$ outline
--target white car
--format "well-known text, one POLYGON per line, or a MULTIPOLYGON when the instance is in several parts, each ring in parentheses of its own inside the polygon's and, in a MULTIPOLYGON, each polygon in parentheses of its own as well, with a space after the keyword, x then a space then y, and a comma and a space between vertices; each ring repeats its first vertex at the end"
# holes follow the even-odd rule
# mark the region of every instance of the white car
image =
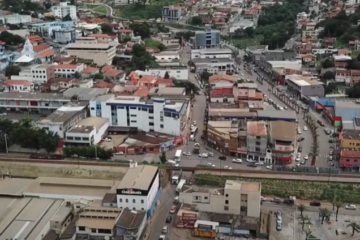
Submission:
POLYGON ((242 159, 236 158, 238 159, 233 159, 232 162, 237 163, 242 163, 242 159))
POLYGON ((196 121, 193 121, 192 125, 196 126, 197 125, 196 121))
POLYGON ((207 163, 207 166, 215 167, 215 164, 209 163, 207 163))
POLYGON ((307 127, 305 125, 303 128, 304 131, 307 131, 307 127))
POLYGON ((272 170, 274 168, 270 165, 269 165, 265 167, 267 168, 265 169, 268 169, 272 170))
POLYGON ((123 152, 119 151, 121 152, 116 152, 115 155, 124 155, 124 152, 123 152))
POLYGON ((255 161, 251 159, 249 159, 247 157, 246 162, 253 163, 255 161))
POLYGON ((309 159, 308 155, 305 155, 303 158, 304 160, 308 160, 309 159))
POLYGON ((199 154, 199 157, 202 158, 207 158, 208 156, 208 154, 206 153, 203 153, 199 154))
POLYGON ((232 167, 226 166, 224 166, 224 169, 232 169, 232 167))
POLYGON ((300 162, 301 161, 300 157, 297 157, 295 160, 296 162, 300 162))
POLYGON ((183 155, 186 156, 191 156, 191 153, 189 152, 183 152, 183 155))
POLYGON ((256 162, 255 164, 259 166, 263 166, 264 164, 264 162, 256 162))
POLYGON ((297 153, 297 155, 296 156, 300 158, 301 157, 301 153, 297 153))
POLYGON ((298 132, 297 130, 297 134, 299 134, 299 135, 303 133, 299 130, 298 132))
POLYGON ((209 152, 207 153, 208 157, 213 157, 215 155, 211 152, 209 152))
POLYGON ((346 204, 345 209, 350 210, 356 210, 356 206, 352 204, 348 205, 347 206, 346 204))

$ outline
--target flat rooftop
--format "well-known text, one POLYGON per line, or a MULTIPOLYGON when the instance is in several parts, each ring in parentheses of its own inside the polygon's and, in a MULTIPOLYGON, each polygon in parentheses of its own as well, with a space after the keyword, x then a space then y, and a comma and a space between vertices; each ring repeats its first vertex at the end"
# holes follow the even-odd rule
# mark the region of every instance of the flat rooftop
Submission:
POLYGON ((185 93, 185 88, 177 87, 154 87, 150 89, 149 94, 149 95, 153 96, 174 95, 184 95, 185 93))
POLYGON ((120 183, 117 187, 119 189, 128 189, 126 188, 133 189, 144 190, 148 190, 151 183, 158 169, 157 167, 146 165, 141 165, 139 166, 134 168, 130 168, 125 175, 120 183))
POLYGON ((190 60, 195 64, 202 64, 219 63, 233 63, 233 60, 229 58, 218 58, 214 59, 210 58, 197 58, 190 60))
POLYGON ((71 133, 88 133, 92 131, 94 129, 99 129, 110 120, 106 119, 108 118, 94 117, 90 117, 80 121, 79 123, 68 131, 66 132, 71 133))
POLYGON ((292 61, 287 60, 283 61, 268 61, 269 64, 271 64, 272 68, 286 68, 296 70, 301 70, 302 68, 302 63, 298 61, 292 61))
POLYGON ((267 130, 266 123, 263 121, 248 121, 247 124, 247 131, 248 135, 259 136, 267 136, 267 130))
POLYGON ((86 100, 88 101, 92 99, 97 96, 106 94, 109 92, 109 88, 70 88, 63 92, 63 96, 66 98, 70 98, 74 96, 78 96, 79 100, 86 100))
POLYGON ((343 129, 342 134, 343 139, 349 139, 356 140, 360 140, 360 130, 344 130, 343 129))
POLYGON ((91 197, 89 198, 96 197, 102 199, 105 194, 111 191, 115 192, 116 187, 121 182, 119 181, 105 180, 65 178, 38 177, 38 178, 34 180, 24 189, 23 194, 26 196, 53 194, 65 196, 65 195, 72 196, 76 196, 91 197))
POLYGON ((1 239, 20 239, 33 240, 37 239, 50 220, 57 212, 63 203, 63 200, 59 200, 38 198, 18 198, 14 199, 10 198, 0 198, 1 207, 0 210, 0 220, 1 218, 0 227, 1 239))
POLYGON ((260 192, 261 190, 261 183, 255 182, 243 182, 231 180, 226 180, 225 186, 225 190, 239 190, 247 192, 260 192))
POLYGON ((287 79, 291 81, 299 86, 304 86, 317 85, 321 85, 324 84, 320 82, 315 78, 309 76, 297 75, 286 75, 286 79, 287 79))
MULTIPOLYGON (((64 47, 67 49, 103 49, 105 50, 110 48, 111 46, 109 44, 105 43, 94 43, 90 44, 76 43, 70 43, 64 47)), ((93 39, 88 39, 91 40, 93 39)), ((85 40, 84 38, 83 40, 85 40)))
POLYGON ((191 53, 210 54, 220 54, 218 53, 226 54, 230 54, 233 52, 229 49, 225 48, 225 49, 216 48, 214 49, 193 49, 192 48, 191 53))
POLYGON ((116 226, 120 227, 127 230, 134 230, 139 228, 142 222, 143 222, 147 215, 146 211, 134 211, 127 208, 122 210, 122 212, 116 223, 116 226))
POLYGON ((22 196, 23 191, 33 180, 33 179, 13 178, 3 178, 5 179, 0 179, 0 195, 17 196, 22 196))
POLYGON ((297 135, 295 129, 295 123, 286 121, 271 121, 270 123, 271 133, 271 137, 276 140, 276 139, 280 140, 281 139, 288 139, 293 140, 295 139, 297 135))
POLYGON ((69 100, 71 99, 64 97, 62 93, 27 93, 15 92, 11 92, 3 93, 5 92, 0 92, 0 99, 9 100, 17 100, 21 99, 26 100, 41 100, 45 101, 49 100, 50 101, 60 100, 67 101, 71 101, 69 100))

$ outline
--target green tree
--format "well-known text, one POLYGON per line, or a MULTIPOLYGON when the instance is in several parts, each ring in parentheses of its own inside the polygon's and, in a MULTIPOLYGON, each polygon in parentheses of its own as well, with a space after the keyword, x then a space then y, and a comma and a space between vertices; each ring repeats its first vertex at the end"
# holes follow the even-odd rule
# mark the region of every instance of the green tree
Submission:
POLYGON ((94 78, 92 79, 99 80, 103 79, 103 75, 100 73, 96 73, 93 77, 94 78))
POLYGON ((300 204, 298 207, 298 209, 300 212, 300 216, 303 217, 303 212, 307 210, 306 206, 304 204, 300 204))
POLYGON ((80 72, 76 71, 74 75, 75 78, 80 79, 81 79, 82 76, 80 72))
POLYGON ((344 202, 339 199, 336 199, 334 203, 333 203, 336 209, 335 213, 336 219, 337 222, 338 220, 338 215, 340 208, 343 208, 345 204, 344 203, 344 202))
POLYGON ((321 208, 319 209, 321 213, 321 224, 323 224, 324 220, 331 217, 332 213, 328 208, 321 208))
POLYGON ((304 230, 305 232, 305 236, 306 236, 305 240, 308 240, 312 234, 312 230, 310 229, 306 229, 304 230))
POLYGON ((150 26, 146 23, 139 24, 135 23, 133 23, 129 25, 129 28, 133 30, 135 36, 141 36, 142 39, 145 39, 150 37, 151 35, 151 31, 150 26))
POLYGON ((349 228, 349 226, 352 230, 352 235, 350 236, 354 236, 356 230, 357 231, 359 228, 360 230, 360 227, 356 222, 352 222, 350 223, 345 227, 349 228))
POLYGON ((72 17, 71 19, 70 14, 67 14, 66 16, 62 18, 62 21, 72 21, 72 17))
POLYGON ((327 69, 327 68, 331 68, 335 67, 335 66, 334 62, 329 59, 325 59, 322 63, 322 68, 327 69))
POLYGON ((356 84, 351 88, 346 89, 346 94, 347 94, 349 98, 360 98, 360 82, 356 82, 358 83, 354 83, 356 84))
POLYGON ((192 17, 191 20, 191 24, 194 25, 202 25, 202 19, 198 16, 194 16, 196 17, 192 17))
POLYGON ((164 152, 162 152, 159 157, 160 162, 163 164, 165 164, 167 162, 166 153, 164 152))
POLYGON ((334 80, 335 78, 335 73, 331 71, 327 71, 323 74, 322 78, 326 81, 329 80, 334 80))
POLYGON ((255 31, 253 27, 247 27, 244 31, 247 36, 251 38, 254 36, 255 31))
POLYGON ((182 81, 174 80, 174 87, 180 87, 185 88, 185 91, 187 95, 194 96, 195 94, 199 94, 200 90, 194 83, 187 81, 182 81))
POLYGON ((8 65, 5 70, 5 76, 9 78, 14 75, 19 75, 20 71, 21 73, 21 68, 19 66, 13 65, 8 65))
POLYGON ((101 29, 102 33, 107 34, 113 35, 114 34, 113 29, 113 27, 109 24, 101 24, 101 29))
POLYGON ((301 215, 297 217, 297 221, 298 220, 300 225, 302 226, 302 230, 304 230, 305 225, 309 225, 311 224, 311 220, 309 216, 305 215, 301 215))
POLYGON ((176 36, 184 39, 187 41, 189 41, 191 37, 195 36, 195 32, 193 31, 185 31, 183 32, 178 32, 177 31, 176 36))

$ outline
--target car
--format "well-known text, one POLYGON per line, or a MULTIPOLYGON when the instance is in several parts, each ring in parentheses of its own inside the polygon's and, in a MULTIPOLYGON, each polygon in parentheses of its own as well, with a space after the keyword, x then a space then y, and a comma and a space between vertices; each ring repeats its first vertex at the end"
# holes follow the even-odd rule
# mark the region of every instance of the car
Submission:
POLYGON ((207 166, 214 167, 216 167, 215 164, 209 163, 207 163, 207 166))
POLYGON ((272 170, 274 168, 270 165, 266 166, 266 169, 272 170))
POLYGON ((356 206, 352 204, 348 204, 350 205, 346 205, 345 208, 345 209, 350 210, 356 210, 356 206))
POLYGON ((206 153, 200 153, 199 156, 201 158, 208 158, 208 154, 206 153))
POLYGON ((196 126, 197 124, 197 122, 195 121, 193 121, 192 125, 196 126))
POLYGON ((256 162, 255 164, 259 166, 263 166, 264 164, 264 162, 256 162))
POLYGON ((300 158, 301 157, 301 153, 299 151, 296 156, 300 158))
POLYGON ((303 128, 304 131, 307 131, 307 127, 305 125, 303 128))
POLYGON ((211 152, 209 152, 206 154, 210 157, 213 157, 215 155, 211 152))
POLYGON ((309 159, 308 155, 305 155, 303 158, 304 160, 308 160, 309 159))
POLYGON ((327 157, 329 161, 332 161, 333 159, 333 157, 331 156, 329 156, 327 157))
POLYGON ((102 139, 104 142, 111 142, 113 140, 110 138, 106 138, 102 139))
POLYGON ((301 165, 305 165, 306 163, 306 161, 301 161, 300 163, 301 165))
POLYGON ((301 153, 302 151, 302 147, 300 145, 298 148, 298 153, 301 153))
POLYGON ((236 158, 237 159, 233 159, 232 162, 235 163, 240 163, 241 164, 242 163, 242 159, 236 158))
POLYGON ((302 134, 301 130, 300 130, 296 132, 298 133, 296 134, 300 134, 298 135, 302 134))
POLYGON ((301 142, 305 140, 305 138, 303 137, 300 138, 296 141, 301 142))
POLYGON ((178 204, 179 202, 179 196, 176 196, 173 201, 174 204, 178 204))
POLYGON ((329 153, 329 155, 333 155, 333 150, 330 150, 329 153))
POLYGON ((320 207, 321 206, 321 202, 317 201, 311 201, 310 204, 310 206, 315 206, 320 207))
POLYGON ((190 156, 193 155, 189 152, 183 152, 183 155, 186 156, 190 156))
POLYGON ((162 231, 162 233, 166 234, 168 231, 168 226, 163 226, 162 231))
POLYGON ((121 152, 116 152, 115 155, 124 155, 124 152, 120 151, 121 152))
POLYGON ((252 159, 247 158, 246 161, 246 162, 253 163, 255 161, 252 159))
POLYGON ((272 198, 274 199, 270 201, 276 203, 278 204, 282 202, 281 199, 277 198, 272 198))
POLYGON ((258 166, 254 163, 250 163, 246 165, 249 167, 253 167, 256 168, 258 166))
POLYGON ((159 238, 159 240, 165 240, 166 239, 166 235, 160 235, 159 238))
POLYGON ((169 212, 172 214, 176 212, 176 206, 173 205, 170 210, 169 212))
POLYGON ((282 225, 280 224, 276 224, 276 229, 277 231, 281 231, 282 229, 282 225))
POLYGON ((221 160, 226 161, 227 157, 226 159, 226 156, 219 156, 218 159, 221 160))
POLYGON ((224 166, 224 169, 232 169, 232 167, 226 166, 224 166))
POLYGON ((301 160, 301 158, 300 157, 296 157, 295 161, 298 162, 302 161, 301 160))

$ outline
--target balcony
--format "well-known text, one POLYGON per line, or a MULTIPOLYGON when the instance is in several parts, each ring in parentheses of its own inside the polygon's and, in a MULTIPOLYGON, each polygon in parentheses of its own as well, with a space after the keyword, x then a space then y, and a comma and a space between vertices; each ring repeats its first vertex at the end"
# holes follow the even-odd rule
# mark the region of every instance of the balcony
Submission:
POLYGON ((272 152, 275 153, 290 153, 294 152, 294 146, 292 145, 285 145, 275 144, 273 148, 272 147, 272 152))

